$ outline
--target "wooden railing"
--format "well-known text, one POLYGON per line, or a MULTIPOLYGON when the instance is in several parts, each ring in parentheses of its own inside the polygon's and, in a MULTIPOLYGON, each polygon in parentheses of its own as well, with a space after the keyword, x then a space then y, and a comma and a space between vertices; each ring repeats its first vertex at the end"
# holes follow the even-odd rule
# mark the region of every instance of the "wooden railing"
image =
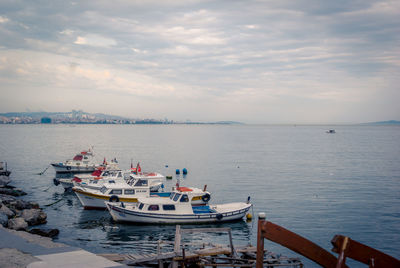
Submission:
POLYGON ((305 238, 282 227, 271 222, 266 221, 265 213, 260 213, 258 221, 257 248, 257 255, 256 268, 263 268, 264 244, 264 239, 270 240, 286 247, 302 255, 323 267, 332 268, 340 268, 347 267, 345 263, 346 257, 351 258, 375 268, 388 268, 395 267, 400 268, 400 261, 393 257, 344 236, 336 235, 331 242, 334 246, 333 251, 339 254, 338 258, 316 244, 305 238))

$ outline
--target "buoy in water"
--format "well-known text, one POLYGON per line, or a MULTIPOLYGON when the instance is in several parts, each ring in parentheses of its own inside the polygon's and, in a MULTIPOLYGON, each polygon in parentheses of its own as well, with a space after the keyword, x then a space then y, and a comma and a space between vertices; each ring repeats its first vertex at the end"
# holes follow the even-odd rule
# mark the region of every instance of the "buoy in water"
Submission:
POLYGON ((252 214, 248 213, 246 215, 246 219, 247 221, 251 221, 252 219, 252 214))
POLYGON ((178 169, 176 169, 176 174, 180 174, 180 170, 178 169))
POLYGON ((185 176, 187 173, 187 169, 185 168, 184 169, 183 167, 182 172, 185 176))

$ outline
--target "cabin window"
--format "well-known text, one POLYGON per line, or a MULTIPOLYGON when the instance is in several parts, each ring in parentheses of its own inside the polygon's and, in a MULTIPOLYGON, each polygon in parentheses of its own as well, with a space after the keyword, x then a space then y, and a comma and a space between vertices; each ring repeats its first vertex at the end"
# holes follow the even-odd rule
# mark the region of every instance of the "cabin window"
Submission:
POLYGON ((97 180, 91 180, 90 183, 95 184, 99 183, 98 182, 97 180))
POLYGON ((135 185, 136 186, 147 186, 148 184, 147 180, 145 180, 139 179, 135 185))
POLYGON ((113 194, 118 195, 122 194, 122 189, 113 189, 112 192, 111 190, 109 194, 113 194))
POLYGON ((120 171, 118 174, 118 177, 122 177, 122 173, 120 171))
POLYGON ((169 198, 170 198, 172 201, 175 195, 174 193, 171 193, 169 198))
POLYGON ((109 176, 109 171, 104 171, 103 176, 109 176))
POLYGON ((107 189, 104 185, 100 190, 100 192, 104 194, 107 190, 107 189))
POLYGON ((173 199, 175 201, 176 201, 180 198, 181 194, 177 193, 176 193, 173 199))
POLYGON ((183 194, 181 200, 180 198, 180 202, 189 202, 189 198, 188 197, 186 194, 183 194))
POLYGON ((135 194, 135 190, 133 189, 126 189, 125 191, 124 189, 124 194, 128 195, 132 195, 135 194))
POLYGON ((155 211, 159 210, 159 206, 157 205, 149 205, 148 210, 151 211, 155 211))
POLYGON ((86 156, 84 156, 84 159, 88 159, 88 157, 86 156))
POLYGON ((116 184, 115 183, 115 181, 114 180, 110 180, 107 182, 112 183, 116 184))
POLYGON ((144 204, 142 203, 139 204, 139 208, 141 211, 144 206, 144 204))
POLYGON ((175 205, 163 205, 163 210, 175 210, 175 205))

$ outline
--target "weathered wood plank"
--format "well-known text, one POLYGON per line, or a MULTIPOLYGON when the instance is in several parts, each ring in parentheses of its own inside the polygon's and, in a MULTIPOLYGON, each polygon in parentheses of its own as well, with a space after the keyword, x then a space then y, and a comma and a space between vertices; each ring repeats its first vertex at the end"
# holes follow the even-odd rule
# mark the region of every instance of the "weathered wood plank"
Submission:
POLYGON ((143 257, 132 260, 127 260, 123 262, 124 264, 129 265, 133 265, 139 263, 143 263, 148 262, 161 260, 166 259, 170 259, 176 256, 176 253, 174 252, 171 252, 167 253, 157 254, 146 256, 148 257, 143 257))

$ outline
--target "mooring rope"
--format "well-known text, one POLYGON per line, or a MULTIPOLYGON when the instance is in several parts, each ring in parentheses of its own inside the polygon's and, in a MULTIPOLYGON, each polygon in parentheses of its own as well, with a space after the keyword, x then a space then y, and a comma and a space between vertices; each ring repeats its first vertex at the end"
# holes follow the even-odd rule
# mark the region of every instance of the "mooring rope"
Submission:
POLYGON ((35 174, 38 175, 43 175, 47 170, 50 166, 49 164, 42 172, 35 174))
POLYGON ((52 203, 45 205, 47 207, 51 206, 65 199, 62 198, 52 203))

